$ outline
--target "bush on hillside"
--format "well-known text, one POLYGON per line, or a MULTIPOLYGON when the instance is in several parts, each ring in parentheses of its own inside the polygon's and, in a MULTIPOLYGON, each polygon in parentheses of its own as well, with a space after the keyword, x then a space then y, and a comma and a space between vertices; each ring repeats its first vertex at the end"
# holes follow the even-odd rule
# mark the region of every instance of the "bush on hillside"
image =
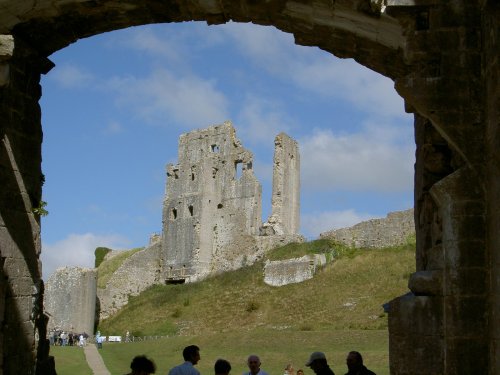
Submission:
POLYGON ((95 250, 94 255, 95 253, 95 268, 99 267, 99 265, 103 262, 104 258, 106 255, 107 254, 113 250, 105 247, 97 247, 95 250))

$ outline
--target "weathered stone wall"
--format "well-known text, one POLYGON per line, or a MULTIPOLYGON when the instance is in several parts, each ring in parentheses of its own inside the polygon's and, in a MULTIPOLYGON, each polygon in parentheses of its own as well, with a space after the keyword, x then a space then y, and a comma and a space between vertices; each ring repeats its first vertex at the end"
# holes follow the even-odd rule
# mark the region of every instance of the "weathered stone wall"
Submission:
POLYGON ((104 319, 115 313, 128 303, 129 297, 139 295, 140 293, 153 285, 161 282, 160 273, 161 265, 160 261, 161 257, 161 241, 155 241, 145 248, 133 254, 125 260, 114 273, 103 289, 97 287, 97 294, 99 310, 99 319, 104 319))
POLYGON ((49 315, 48 330, 56 329, 68 332, 93 334, 94 330, 95 314, 96 303, 97 273, 95 269, 82 268, 78 267, 64 267, 56 270, 49 278, 46 284, 45 290, 44 303, 45 311, 49 315))
POLYGON ((300 156, 298 143, 283 132, 275 137, 275 145, 273 173, 272 198, 272 212, 266 224, 273 228, 273 232, 279 235, 286 234, 295 234, 299 233, 300 227, 300 156))
POLYGON ((42 362, 47 360, 48 343, 42 339, 37 347, 35 343, 35 332, 42 338, 46 337, 46 319, 43 315, 43 286, 39 256, 41 249, 39 216, 34 214, 33 208, 40 205, 43 176, 41 172, 41 144, 42 134, 40 120, 40 109, 38 103, 41 93, 39 82, 40 73, 46 71, 50 63, 34 49, 21 40, 10 35, 0 35, 0 263, 2 267, 0 313, 0 374, 32 374, 36 371, 34 358, 38 355, 42 362))
POLYGON ((347 245, 358 248, 380 248, 390 246, 396 246, 406 243, 409 237, 415 235, 414 214, 414 210, 410 209, 403 211, 392 212, 382 219, 373 219, 359 223, 349 228, 343 228, 325 232, 320 234, 320 238, 331 239, 347 245))
POLYGON ((500 155, 499 151, 500 141, 500 128, 499 124, 500 112, 500 58, 499 54, 500 48, 500 4, 496 1, 486 1, 483 17, 484 21, 482 34, 489 36, 484 38, 484 51, 482 57, 484 62, 483 69, 483 75, 486 83, 485 92, 485 120, 487 124, 486 142, 487 146, 487 164, 486 168, 487 204, 488 225, 486 229, 488 242, 486 248, 490 250, 490 257, 489 282, 491 286, 491 301, 488 318, 492 323, 490 330, 491 334, 490 357, 490 374, 498 373, 500 366, 500 167, 500 155))
POLYGON ((221 257, 221 253, 238 252, 239 237, 246 237, 258 234, 261 223, 261 186, 254 175, 252 167, 253 155, 242 146, 231 123, 227 122, 221 125, 213 126, 181 135, 179 142, 179 165, 167 165, 167 186, 163 212, 163 223, 164 279, 169 280, 178 280, 195 281, 217 270, 219 264, 214 260, 221 257))
POLYGON ((282 286, 294 283, 299 283, 312 278, 316 272, 318 268, 326 264, 326 256, 323 254, 316 254, 313 256, 306 255, 302 257, 278 261, 266 261, 264 268, 264 282, 269 285, 274 286, 282 286))

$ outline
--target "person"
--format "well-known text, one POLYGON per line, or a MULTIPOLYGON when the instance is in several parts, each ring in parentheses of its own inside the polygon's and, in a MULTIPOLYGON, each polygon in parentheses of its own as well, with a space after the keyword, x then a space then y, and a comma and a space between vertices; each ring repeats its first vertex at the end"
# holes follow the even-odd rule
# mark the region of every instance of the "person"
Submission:
POLYGON ((226 360, 222 359, 218 359, 215 363, 214 368, 215 375, 229 375, 231 368, 231 367, 230 363, 226 360))
POLYGON ((335 375, 333 371, 330 368, 327 362, 326 355, 322 352, 313 352, 310 356, 309 360, 307 361, 305 365, 309 367, 314 371, 316 375, 335 375))
POLYGON ((261 363, 260 358, 256 355, 250 355, 247 360, 247 364, 250 371, 244 373, 243 375, 258 375, 256 374, 263 375, 269 375, 264 371, 260 369, 261 363))
POLYGON ((284 370, 284 375, 295 375, 295 372, 292 365, 291 364, 287 364, 284 370))
POLYGON ((363 359, 360 353, 356 351, 350 351, 346 359, 346 364, 348 368, 348 373, 345 375, 377 375, 365 367, 363 363, 363 359))
POLYGON ((130 365, 132 372, 126 375, 147 375, 154 374, 156 370, 156 367, 154 362, 143 355, 138 356, 134 357, 130 365))
POLYGON ((299 375, 304 375, 304 371, 302 369, 298 369, 296 374, 299 375))
POLYGON ((199 361, 201 358, 199 351, 200 351, 199 347, 195 345, 191 345, 183 348, 183 357, 185 361, 183 364, 174 367, 169 371, 169 375, 200 375, 200 372, 196 369, 194 367, 199 361))
POLYGON ((104 337, 100 335, 96 337, 97 344, 97 348, 99 349, 102 349, 102 345, 104 340, 104 337))
POLYGON ((130 333, 128 330, 126 331, 125 342, 131 342, 130 337, 130 333))
POLYGON ((79 347, 84 347, 85 345, 85 340, 83 334, 80 334, 79 337, 79 347))

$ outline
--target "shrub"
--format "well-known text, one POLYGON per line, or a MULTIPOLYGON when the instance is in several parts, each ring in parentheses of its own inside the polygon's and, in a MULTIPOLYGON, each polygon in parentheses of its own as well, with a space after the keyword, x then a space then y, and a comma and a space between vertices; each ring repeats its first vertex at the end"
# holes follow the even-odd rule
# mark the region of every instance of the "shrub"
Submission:
POLYGON ((99 265, 103 262, 105 255, 112 251, 111 249, 104 247, 97 247, 95 250, 94 255, 95 253, 95 268, 99 267, 99 265))

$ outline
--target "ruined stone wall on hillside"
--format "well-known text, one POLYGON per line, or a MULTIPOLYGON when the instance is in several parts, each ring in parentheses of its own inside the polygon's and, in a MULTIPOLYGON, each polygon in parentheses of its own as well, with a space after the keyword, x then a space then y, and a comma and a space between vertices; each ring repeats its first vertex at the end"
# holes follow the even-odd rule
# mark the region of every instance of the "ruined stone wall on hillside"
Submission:
POLYGON ((80 333, 85 332, 91 334, 94 329, 94 324, 96 301, 96 281, 97 275, 95 269, 91 269, 78 267, 64 267, 56 270, 49 278, 46 284, 45 289, 44 303, 45 311, 49 316, 48 329, 59 329, 68 332, 80 333))
POLYGON ((115 271, 104 289, 97 287, 97 294, 99 310, 99 319, 104 319, 115 313, 128 303, 129 296, 136 296, 151 286, 160 282, 160 267, 161 241, 157 240, 144 249, 133 254, 122 262, 119 268, 115 271))
POLYGON ((365 221, 348 228, 344 228, 328 231, 320 234, 320 238, 331 239, 356 248, 379 248, 404 244, 408 239, 408 237, 415 235, 414 212, 413 208, 408 210, 393 212, 388 214, 386 218, 365 221))
POLYGON ((298 197, 300 165, 297 143, 285 134, 278 135, 276 147, 283 151, 284 156, 276 159, 274 172, 276 183, 275 195, 282 198, 278 201, 273 199, 273 211, 277 219, 275 223, 278 230, 264 231, 261 220, 262 208, 261 186, 253 172, 253 154, 243 147, 231 122, 182 134, 179 141, 179 160, 177 165, 169 164, 167 168, 167 186, 163 209, 162 264, 163 279, 167 282, 192 282, 202 279, 208 275, 237 268, 252 263, 273 245, 303 240, 298 234, 298 197), (268 238, 260 240, 260 234, 268 238))

